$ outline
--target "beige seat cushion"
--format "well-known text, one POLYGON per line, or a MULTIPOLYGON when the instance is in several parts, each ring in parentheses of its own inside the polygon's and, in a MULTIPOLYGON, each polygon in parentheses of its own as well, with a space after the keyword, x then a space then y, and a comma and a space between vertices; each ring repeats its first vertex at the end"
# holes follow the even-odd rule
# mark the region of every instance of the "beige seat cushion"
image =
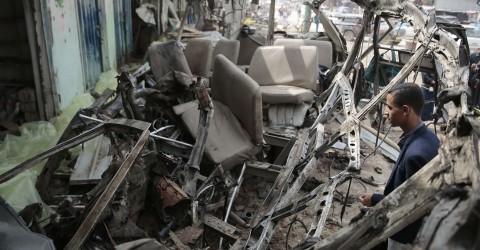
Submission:
POLYGON ((149 62, 156 81, 158 81, 168 73, 174 71, 181 72, 191 76, 192 74, 184 54, 183 51, 183 47, 177 42, 172 40, 172 41, 163 42, 161 43, 155 42, 148 48, 149 62))
MULTIPOLYGON (((236 40, 234 40, 220 39, 215 46, 213 50, 213 57, 214 59, 217 55, 222 54, 234 64, 237 64, 238 59, 239 55, 240 45, 240 41, 236 40)), ((214 65, 212 62, 211 69, 213 72, 214 65)))
POLYGON ((312 102, 314 98, 314 93, 308 89, 291 86, 279 85, 274 86, 261 86, 260 89, 262 95, 262 99, 264 103, 275 104, 283 104, 288 103, 293 104, 297 104, 305 102, 312 102))
POLYGON ((244 72, 222 55, 218 55, 215 59, 215 69, 212 76, 211 83, 211 95, 212 99, 216 100, 228 106, 234 115, 249 134, 254 144, 262 144, 263 140, 262 105, 262 98, 259 85, 250 77, 244 72))
POLYGON ((295 46, 277 46, 259 47, 253 56, 248 73, 261 87, 262 99, 264 103, 275 104, 297 104, 303 102, 311 102, 314 97, 313 89, 315 89, 316 83, 318 77, 317 52, 317 48, 313 46, 295 46))
MULTIPOLYGON (((230 169, 246 160, 255 158, 255 155, 259 152, 260 147, 253 144, 247 131, 244 129, 228 107, 217 101, 213 100, 214 111, 214 115, 211 121, 208 130, 208 135, 205 147, 205 153, 212 162, 217 164, 220 163, 226 169, 230 169)), ((181 117, 190 133, 196 137, 198 132, 199 113, 197 101, 178 105, 173 108, 175 113, 181 117)))
MULTIPOLYGON (((259 85, 223 55, 218 55, 215 59, 215 70, 213 73, 211 84, 211 96, 213 100, 214 114, 209 126, 208 131, 205 148, 205 153, 211 161, 217 164, 219 163, 228 170, 238 164, 250 159, 254 159, 256 154, 260 151, 263 140, 262 113, 262 101, 259 85)), ((200 111, 199 113, 197 101, 183 104, 173 107, 175 113, 180 116, 192 136, 197 137, 200 111)))
POLYGON ((313 40, 299 39, 277 39, 274 44, 276 46, 288 46, 292 45, 299 46, 316 46, 317 48, 318 64, 331 68, 333 64, 333 47, 330 41, 313 40))
POLYGON ((185 56, 192 74, 197 76, 210 77, 210 71, 212 59, 213 49, 213 43, 210 39, 202 38, 195 38, 189 40, 185 50, 185 56))
POLYGON ((264 47, 259 47, 254 54, 251 61, 248 74, 251 77, 261 86, 280 85, 294 86, 309 89, 315 89, 316 81, 318 77, 317 48, 314 46, 266 46, 264 47))

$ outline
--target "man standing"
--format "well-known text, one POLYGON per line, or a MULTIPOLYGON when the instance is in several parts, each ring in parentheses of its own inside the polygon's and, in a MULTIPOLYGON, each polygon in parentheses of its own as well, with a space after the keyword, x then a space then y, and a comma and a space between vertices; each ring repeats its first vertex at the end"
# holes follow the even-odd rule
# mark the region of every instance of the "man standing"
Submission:
POLYGON ((435 98, 435 94, 434 90, 436 85, 435 74, 426 72, 422 72, 422 84, 421 89, 424 97, 425 103, 425 105, 423 111, 421 115, 421 119, 424 121, 430 120, 432 119, 434 104, 435 98))
MULTIPOLYGON (((402 129, 403 133, 398 144, 401 149, 401 151, 387 183, 383 194, 374 194, 368 193, 360 195, 360 202, 366 206, 373 206, 380 202, 385 196, 389 194, 414 174, 427 163, 436 156, 440 143, 436 135, 428 129, 423 123, 421 119, 421 115, 424 104, 423 96, 419 86, 412 83, 404 83, 393 87, 387 94, 387 105, 384 114, 389 120, 392 126, 398 126, 402 129)), ((388 239, 388 249, 410 249, 408 244, 412 244, 422 224, 422 219, 419 219, 406 227, 388 239)))
POLYGON ((476 66, 477 63, 480 62, 480 47, 478 48, 477 49, 477 50, 472 53, 471 52, 470 59, 470 66, 472 70, 475 70, 476 66))
POLYGON ((480 61, 480 46, 477 50, 470 55, 470 62, 469 81, 469 85, 472 91, 473 101, 474 101, 473 106, 480 106, 480 101, 478 96, 480 95, 480 85, 477 81, 477 70, 478 64, 480 61))

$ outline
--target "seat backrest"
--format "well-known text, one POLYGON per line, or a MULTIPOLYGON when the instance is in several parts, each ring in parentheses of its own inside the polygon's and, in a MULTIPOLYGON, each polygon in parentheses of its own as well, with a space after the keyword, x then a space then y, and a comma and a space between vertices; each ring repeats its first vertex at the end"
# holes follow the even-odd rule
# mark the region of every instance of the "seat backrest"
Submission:
POLYGON ((227 59, 224 55, 217 55, 214 60, 215 68, 211 81, 211 93, 212 99, 216 100, 229 107, 233 114, 239 121, 249 134, 253 143, 258 145, 263 142, 262 103, 260 88, 258 84, 250 77, 233 63, 227 59))
POLYGON ((309 89, 315 89, 316 83, 318 76, 317 49, 315 46, 265 46, 257 48, 253 56, 249 68, 248 75, 254 79, 260 86, 283 85, 299 87, 309 89))
MULTIPOLYGON (((213 50, 213 55, 212 59, 216 57, 216 55, 221 54, 223 55, 233 63, 236 64, 238 60, 240 47, 240 41, 236 40, 234 40, 220 39, 215 46, 213 50)), ((214 67, 214 63, 212 63, 211 68, 212 72, 214 67)))
POLYGON ((172 41, 163 42, 159 43, 155 42, 148 48, 148 57, 151 68, 155 78, 158 81, 169 72, 174 71, 182 72, 190 76, 192 75, 188 64, 183 51, 183 46, 176 41, 172 40, 172 41))
POLYGON ((213 49, 213 43, 210 39, 202 38, 195 38, 189 40, 185 50, 185 56, 191 71, 194 75, 206 77, 209 77, 212 59, 213 49))
POLYGON ((292 45, 299 46, 316 46, 317 48, 318 64, 331 68, 333 64, 333 47, 331 41, 317 40, 294 39, 277 39, 274 44, 276 46, 288 46, 292 45))

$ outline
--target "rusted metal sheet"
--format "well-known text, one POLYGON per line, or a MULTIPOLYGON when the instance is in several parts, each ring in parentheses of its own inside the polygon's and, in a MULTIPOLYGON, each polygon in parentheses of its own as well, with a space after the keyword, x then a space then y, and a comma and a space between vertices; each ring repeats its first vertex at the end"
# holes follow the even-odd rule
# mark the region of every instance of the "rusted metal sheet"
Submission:
POLYGON ((184 228, 181 232, 177 232, 178 234, 178 238, 181 242, 183 244, 194 244, 196 241, 202 234, 204 230, 200 227, 200 223, 197 223, 197 224, 184 228))
POLYGON ((187 210, 190 204, 190 200, 184 191, 175 183, 169 179, 165 177, 161 177, 154 179, 152 184, 155 195, 155 203, 158 204, 157 211, 161 211, 167 208, 175 210, 187 210))
POLYGON ((191 249, 188 246, 184 245, 183 241, 174 233, 172 232, 170 232, 169 235, 172 240, 175 244, 177 248, 182 250, 186 250, 191 249))

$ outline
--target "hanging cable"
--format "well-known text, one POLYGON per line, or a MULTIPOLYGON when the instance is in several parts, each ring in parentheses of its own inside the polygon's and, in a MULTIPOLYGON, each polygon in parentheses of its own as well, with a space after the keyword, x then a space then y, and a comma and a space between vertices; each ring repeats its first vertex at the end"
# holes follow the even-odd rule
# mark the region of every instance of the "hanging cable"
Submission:
POLYGON ((386 138, 389 133, 391 129, 392 125, 390 125, 387 132, 384 136, 380 143, 378 144, 371 153, 364 157, 364 161, 363 161, 364 163, 366 159, 376 152, 376 151, 382 144, 386 138))
MULTIPOLYGON (((414 76, 413 82, 415 82, 421 65, 423 60, 423 58, 422 56, 417 66, 417 68, 416 72, 414 76)), ((434 28, 436 29, 432 32, 432 34, 429 38, 429 39, 425 46, 428 46, 430 44, 433 37, 437 32, 438 30, 438 28, 434 28)))
POLYGON ((305 224, 295 216, 292 221, 288 225, 287 224, 288 228, 286 235, 285 249, 288 250, 289 248, 288 241, 289 243, 289 235, 292 227, 295 222, 299 222, 303 227, 304 228, 306 233, 308 233, 308 230, 305 224))
POLYGON ((340 221, 343 222, 343 217, 346 207, 349 196, 350 191, 351 187, 352 179, 350 176, 349 180, 349 184, 348 187, 347 192, 344 198, 345 198, 343 203, 340 215, 340 221))

